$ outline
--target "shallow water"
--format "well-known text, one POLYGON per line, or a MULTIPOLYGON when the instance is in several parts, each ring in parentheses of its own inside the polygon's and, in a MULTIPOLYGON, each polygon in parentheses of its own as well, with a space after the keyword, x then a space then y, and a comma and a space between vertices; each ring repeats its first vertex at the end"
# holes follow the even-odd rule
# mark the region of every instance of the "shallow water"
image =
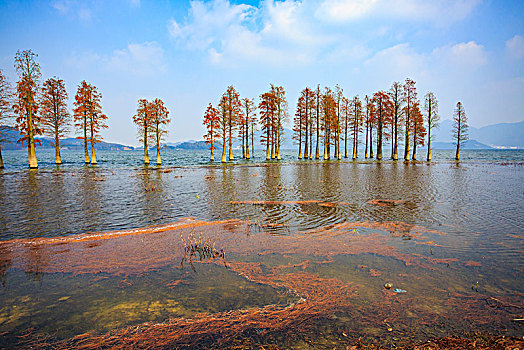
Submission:
MULTIPOLYGON (((408 339, 423 341, 433 336, 459 335, 476 330, 523 337, 522 324, 511 320, 522 316, 524 286, 524 193, 523 151, 465 151, 461 163, 448 160, 452 152, 436 151, 434 162, 296 162, 292 153, 286 154, 282 163, 250 163, 239 160, 235 166, 200 166, 185 152, 183 157, 174 151, 172 161, 166 153, 163 167, 140 167, 140 160, 126 152, 96 155, 103 161, 95 168, 72 162, 58 168, 41 160, 39 171, 24 170, 22 161, 0 173, 0 280, 0 332, 4 332, 3 345, 13 345, 29 328, 34 336, 46 334, 56 341, 89 331, 96 335, 112 329, 149 322, 177 321, 203 312, 212 315, 234 310, 253 310, 271 305, 291 305, 302 297, 304 313, 314 306, 320 309, 303 333, 295 329, 293 337, 267 320, 263 335, 242 334, 260 343, 273 342, 286 347, 307 348, 307 339, 318 339, 313 348, 336 348, 359 337, 377 345, 394 346, 408 339), (78 234, 129 229, 171 223, 188 217, 204 220, 210 229, 171 227, 159 233, 146 230, 136 235, 82 242, 75 241, 78 234), (220 259, 206 259, 179 266, 190 236, 199 232, 225 251, 226 267, 220 259), (241 220, 233 224, 212 224, 227 219, 241 220), (392 290, 382 288, 387 281, 394 285, 392 290), (408 292, 397 294, 391 291, 397 287, 408 292)), ((206 164, 207 152, 198 157, 206 164)), ((5 155, 6 163, 16 152, 5 155)))

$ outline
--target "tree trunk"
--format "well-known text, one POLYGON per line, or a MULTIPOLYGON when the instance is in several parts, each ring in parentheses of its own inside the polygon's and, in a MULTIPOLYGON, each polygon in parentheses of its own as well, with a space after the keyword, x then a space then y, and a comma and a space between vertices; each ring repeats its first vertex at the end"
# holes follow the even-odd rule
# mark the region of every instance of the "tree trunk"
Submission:
POLYGON ((281 161, 281 126, 279 125, 277 132, 277 160, 281 161))
POLYGON ((211 147, 210 151, 211 149, 210 161, 214 162, 212 161, 214 161, 214 157, 213 142, 211 143, 211 147))
POLYGON ((29 111, 29 115, 28 118, 29 126, 28 131, 29 129, 28 150, 28 159, 29 167, 32 168, 38 168, 38 166, 35 149, 32 120, 32 110, 30 107, 29 111))
POLYGON ((252 125, 251 142, 252 151, 252 155, 253 159, 255 157, 254 146, 254 125, 252 125))
POLYGON ((461 135, 461 122, 460 117, 461 119, 460 111, 459 109, 458 121, 457 134, 457 138, 456 153, 455 160, 459 160, 460 145, 461 135))
POLYGON ((55 136, 55 163, 56 165, 60 165, 61 163, 61 159, 60 150, 58 133, 56 133, 55 136))
POLYGON ((431 125, 428 125, 428 144, 427 157, 427 161, 431 161, 431 125))
POLYGON ((222 163, 225 163, 227 161, 226 158, 226 135, 224 132, 223 141, 222 145, 223 143, 222 159, 222 163))
POLYGON ((94 128, 93 121, 91 124, 91 144, 92 148, 91 163, 92 165, 96 165, 97 164, 95 152, 95 146, 94 148, 95 141, 94 128))
POLYGON ((417 155, 416 151, 417 153, 417 126, 418 128, 417 124, 415 124, 414 128, 414 132, 413 149, 413 154, 412 159, 415 160, 416 160, 417 155))
POLYGON ((299 137, 298 144, 299 146, 298 159, 302 159, 302 122, 301 118, 302 118, 301 114, 299 114, 299 137))
POLYGON ((87 117, 84 112, 84 152, 85 164, 89 164, 90 163, 88 151, 87 140, 87 117))
MULTIPOLYGON (((397 109, 395 113, 394 132, 393 130, 394 136, 393 134, 394 140, 394 144, 392 158, 394 160, 398 160, 398 111, 397 109)), ((394 108, 398 109, 397 107, 394 108)))
POLYGON ((377 132, 378 133, 377 138, 378 138, 377 149, 377 153, 376 158, 377 160, 381 160, 382 158, 382 141, 383 127, 382 122, 383 121, 379 120, 377 132))
POLYGON ((147 134, 147 127, 144 131, 144 164, 149 166, 150 162, 148 151, 147 134))
POLYGON ((406 122, 405 141, 405 147, 404 159, 405 161, 409 161, 410 157, 409 137, 409 121, 406 122))
POLYGON ((234 160, 232 145, 232 123, 230 120, 229 129, 229 160, 232 161, 234 160))
POLYGON ((309 114, 308 107, 308 100, 306 97, 306 104, 305 127, 305 140, 304 155, 304 159, 308 159, 309 158, 308 147, 309 149, 308 139, 309 135, 308 133, 309 119, 308 112, 309 114))
POLYGON ((365 159, 369 158, 368 157, 368 140, 369 136, 368 135, 369 123, 366 123, 366 134, 365 138, 366 136, 365 145, 365 159))
POLYGON ((156 163, 158 166, 161 165, 160 145, 160 136, 157 132, 156 153, 156 163))
POLYGON ((246 159, 250 159, 249 144, 249 129, 248 116, 246 116, 245 134, 246 144, 246 159))
POLYGON ((4 169, 4 165, 2 156, 1 147, 0 148, 0 169, 4 169))
POLYGON ((369 145, 370 149, 370 154, 369 156, 371 159, 374 158, 373 147, 372 130, 372 125, 370 125, 369 145))

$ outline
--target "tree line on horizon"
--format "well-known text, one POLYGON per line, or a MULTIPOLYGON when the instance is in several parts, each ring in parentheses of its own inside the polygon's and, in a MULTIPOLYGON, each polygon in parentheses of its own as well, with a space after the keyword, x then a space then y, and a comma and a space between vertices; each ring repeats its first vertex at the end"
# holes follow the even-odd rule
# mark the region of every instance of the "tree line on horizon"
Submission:
MULTIPOLYGON (((398 149, 400 144, 404 144, 404 161, 417 160, 417 146, 428 145, 426 160, 431 161, 431 142, 433 138, 432 131, 439 126, 438 101, 433 92, 426 92, 422 106, 419 100, 415 82, 407 77, 404 83, 394 82, 388 91, 381 90, 361 99, 358 95, 351 98, 344 96, 343 90, 337 85, 334 90, 328 87, 321 89, 319 84, 315 90, 308 87, 302 90, 297 102, 295 115, 293 119, 293 138, 298 146, 298 159, 320 159, 322 150, 324 160, 330 160, 332 156, 339 161, 342 157, 342 141, 344 145, 344 158, 348 158, 348 142, 351 142, 352 160, 358 159, 358 148, 360 144, 365 143, 365 158, 383 159, 383 143, 388 140, 391 144, 391 159, 398 160, 398 149), (375 134, 375 153, 373 149, 373 138, 375 134), (364 142, 360 140, 362 134, 364 142)), ((283 138, 284 124, 289 118, 288 104, 283 87, 271 84, 270 89, 259 96, 258 112, 254 99, 242 98, 233 86, 229 86, 221 98, 216 109, 210 102, 205 112, 203 122, 206 127, 205 143, 209 145, 210 160, 214 162, 214 151, 219 143, 222 147, 222 162, 234 160, 232 143, 236 137, 241 139, 242 158, 250 159, 249 140, 251 139, 251 154, 254 154, 254 132, 260 126, 262 133, 260 142, 266 149, 266 160, 281 159, 280 151, 283 138), (226 147, 230 155, 226 158, 226 147)), ((458 102, 454 110, 452 136, 456 143, 455 159, 459 160, 461 144, 468 139, 468 126, 467 117, 462 103, 458 102)))
MULTIPOLYGON (((404 83, 394 82, 388 91, 381 90, 361 100, 357 94, 352 98, 346 97, 339 86, 312 89, 307 87, 300 92, 293 121, 293 138, 298 146, 298 159, 319 159, 323 147, 323 160, 342 158, 342 141, 344 146, 344 158, 348 158, 348 142, 352 143, 352 159, 358 159, 358 145, 365 143, 365 158, 374 158, 374 146, 377 161, 383 159, 383 141, 391 141, 391 159, 398 160, 398 146, 404 142, 404 160, 417 159, 417 146, 428 144, 427 161, 431 160, 432 130, 439 126, 438 101, 432 92, 425 93, 422 108, 414 81, 407 78, 404 83)), ((42 76, 36 54, 29 50, 16 52, 14 65, 19 78, 13 91, 5 75, 0 71, 0 168, 4 168, 1 150, 1 143, 6 141, 3 131, 12 119, 21 136, 17 142, 26 143, 28 148, 28 162, 30 168, 38 168, 35 144, 41 142, 34 136, 45 135, 54 138, 55 164, 61 164, 60 141, 73 125, 83 143, 85 164, 97 164, 94 144, 102 141, 101 130, 108 127, 106 123, 108 118, 102 111, 101 101, 102 95, 94 85, 83 81, 78 85, 71 116, 67 106, 68 95, 63 80, 53 76, 40 85, 42 76), (87 148, 91 143, 91 157, 87 148)), ((203 123, 206 128, 205 141, 211 151, 210 160, 214 161, 215 146, 221 144, 222 148, 221 162, 234 161, 233 143, 236 138, 241 140, 242 158, 249 159, 255 155, 255 130, 261 129, 260 143, 265 147, 266 160, 280 160, 285 125, 289 120, 289 109, 284 87, 271 84, 269 90, 261 94, 257 105, 254 98, 241 98, 234 86, 228 86, 215 108, 210 102, 205 112, 203 123)), ((150 164, 148 146, 156 146, 156 164, 161 165, 160 149, 162 141, 167 134, 166 126, 170 123, 169 112, 160 98, 152 100, 138 99, 136 114, 132 118, 138 129, 138 140, 144 144, 144 164, 150 164)), ((454 124, 452 137, 456 142, 456 160, 459 159, 460 147, 467 138, 468 122, 462 102, 458 102, 453 115, 454 124)))

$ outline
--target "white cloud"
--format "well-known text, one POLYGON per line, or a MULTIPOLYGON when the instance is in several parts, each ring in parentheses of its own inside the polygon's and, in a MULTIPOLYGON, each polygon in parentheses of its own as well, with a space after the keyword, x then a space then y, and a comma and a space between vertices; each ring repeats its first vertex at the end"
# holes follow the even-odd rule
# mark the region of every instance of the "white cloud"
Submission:
POLYGON ((410 21, 427 21, 438 24, 445 24, 459 20, 468 16, 482 0, 425 0, 425 1, 413 0, 323 0, 318 9, 316 14, 319 19, 341 22, 352 21, 371 17, 410 21))
POLYGON ((515 35, 514 37, 506 41, 505 45, 506 53, 508 57, 515 60, 519 60, 523 58, 524 56, 524 39, 523 37, 519 35, 515 35))
POLYGON ((164 51, 158 43, 154 42, 147 42, 140 44, 129 44, 127 48, 120 50, 115 50, 109 59, 107 65, 109 69, 119 70, 126 72, 130 72, 136 75, 148 76, 153 75, 166 70, 166 66, 164 56, 164 51))
POLYGON ((68 65, 83 70, 92 69, 96 67, 100 67, 106 71, 115 72, 122 72, 136 76, 142 77, 155 75, 166 71, 167 67, 164 55, 164 51, 158 43, 154 42, 147 42, 139 44, 129 44, 126 48, 115 50, 109 55, 101 55, 90 52, 74 55, 65 62, 68 65))
POLYGON ((448 65, 448 69, 453 69, 459 71, 464 71, 468 72, 473 71, 485 65, 488 61, 486 52, 484 46, 480 45, 473 41, 466 42, 468 43, 463 42, 452 46, 445 46, 434 50, 432 54, 439 63, 448 65))
POLYGON ((318 8, 317 15, 320 18, 324 18, 328 20, 343 21, 349 21, 361 18, 371 12, 375 7, 378 1, 379 0, 324 0, 318 8))

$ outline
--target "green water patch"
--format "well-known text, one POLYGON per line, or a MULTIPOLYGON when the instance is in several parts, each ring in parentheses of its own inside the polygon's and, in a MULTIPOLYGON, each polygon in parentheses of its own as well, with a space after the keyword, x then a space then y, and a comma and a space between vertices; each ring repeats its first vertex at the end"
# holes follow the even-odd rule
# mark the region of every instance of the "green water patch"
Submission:
POLYGON ((297 299, 285 290, 249 281, 223 266, 210 263, 194 263, 194 269, 171 266, 145 274, 112 276, 103 273, 78 275, 64 274, 28 275, 17 269, 9 271, 4 286, 0 288, 0 347, 16 344, 22 335, 30 331, 34 334, 46 334, 55 339, 63 339, 87 332, 102 333, 114 329, 146 322, 161 322, 180 317, 190 317, 200 313, 213 313, 230 310, 254 308, 272 304, 285 305, 297 299))

